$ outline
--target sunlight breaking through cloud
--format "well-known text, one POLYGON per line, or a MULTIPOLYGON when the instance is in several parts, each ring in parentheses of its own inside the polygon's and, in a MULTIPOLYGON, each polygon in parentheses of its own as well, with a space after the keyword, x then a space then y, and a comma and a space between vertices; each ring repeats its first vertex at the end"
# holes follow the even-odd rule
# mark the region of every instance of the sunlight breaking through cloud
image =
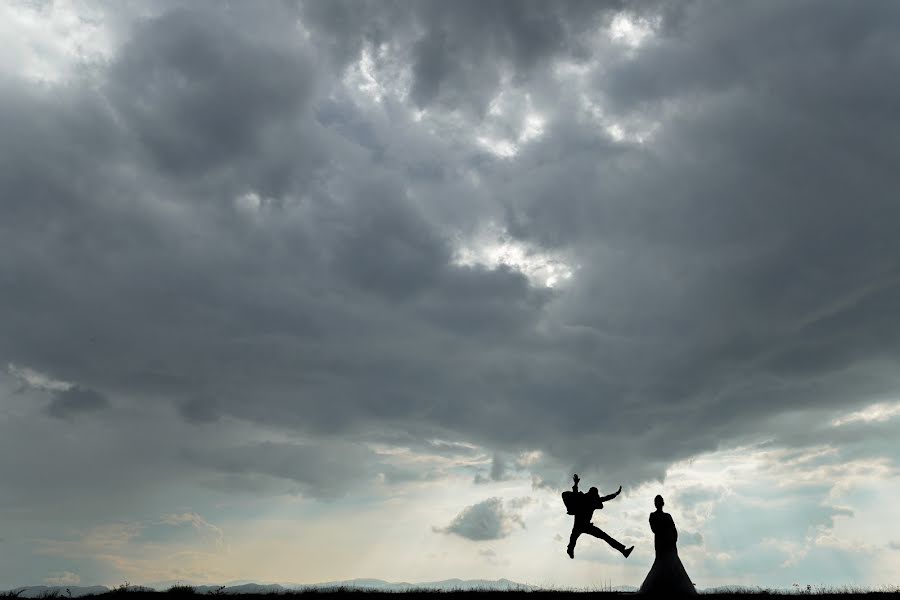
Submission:
POLYGON ((655 34, 660 24, 660 19, 640 18, 626 12, 621 12, 614 17, 611 22, 608 31, 610 38, 614 41, 625 45, 631 48, 638 48, 646 43, 647 40, 655 34))
POLYGON ((494 269, 502 266, 516 270, 525 275, 534 286, 551 288, 560 286, 572 278, 577 268, 560 255, 533 247, 514 239, 503 231, 495 227, 489 227, 486 233, 467 243, 459 242, 456 250, 455 263, 461 265, 479 265, 494 269))
POLYGON ((4 58, 0 58, 0 74, 6 69, 37 83, 49 84, 60 83, 70 76, 78 67, 109 60, 113 52, 113 38, 107 26, 103 8, 93 4, 76 0, 58 2, 12 2, 0 3, 0 35, 4 40, 4 58))
POLYGON ((476 136, 477 143, 496 156, 507 159, 516 156, 524 145, 537 140, 545 133, 546 119, 536 111, 530 94, 505 90, 490 101, 486 119, 481 128, 486 132, 476 136))

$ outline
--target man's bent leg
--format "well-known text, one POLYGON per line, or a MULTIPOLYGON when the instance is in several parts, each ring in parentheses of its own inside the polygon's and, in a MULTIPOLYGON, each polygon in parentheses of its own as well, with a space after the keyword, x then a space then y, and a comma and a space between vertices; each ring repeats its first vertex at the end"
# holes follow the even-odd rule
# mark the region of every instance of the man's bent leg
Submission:
POLYGON ((612 547, 620 552, 624 553, 625 549, 625 546, 591 523, 584 531, 584 532, 601 539, 607 542, 612 547))

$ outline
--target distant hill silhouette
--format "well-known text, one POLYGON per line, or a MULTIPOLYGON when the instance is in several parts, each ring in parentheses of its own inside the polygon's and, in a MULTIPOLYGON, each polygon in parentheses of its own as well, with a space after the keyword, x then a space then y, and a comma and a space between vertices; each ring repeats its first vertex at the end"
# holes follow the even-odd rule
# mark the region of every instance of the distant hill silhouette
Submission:
POLYGON ((477 589, 506 591, 513 590, 534 590, 538 587, 519 583, 507 579, 491 580, 478 579, 472 580, 464 580, 455 578, 446 580, 419 583, 397 582, 389 582, 377 579, 357 579, 298 586, 298 588, 306 587, 319 588, 345 587, 361 589, 376 589, 382 591, 402 591, 412 589, 454 590, 473 590, 477 589))
MULTIPOLYGON (((472 580, 452 579, 437 581, 417 583, 401 582, 389 582, 384 580, 368 578, 357 578, 357 579, 333 581, 309 584, 293 584, 289 583, 265 585, 249 584, 227 586, 222 593, 257 593, 256 589, 247 589, 253 586, 259 587, 259 592, 269 591, 315 589, 349 588, 363 590, 392 591, 406 591, 416 589, 441 590, 474 590, 478 589, 503 591, 518 590, 524 591, 538 589, 537 587, 519 583, 505 579, 493 580, 476 579, 472 580)), ((209 589, 216 589, 218 586, 196 586, 197 591, 205 591, 209 589)))
POLYGON ((9 591, 20 592, 18 597, 25 598, 37 598, 58 595, 61 597, 68 597, 68 593, 71 593, 71 597, 77 597, 100 594, 107 592, 109 588, 102 586, 73 586, 57 585, 51 586, 42 585, 38 586, 32 586, 13 588, 9 591))
MULTIPOLYGON (((243 581, 230 582, 224 585, 195 585, 181 581, 169 581, 155 582, 145 586, 132 586, 132 590, 151 588, 155 590, 164 591, 175 585, 189 585, 199 594, 217 593, 234 595, 247 594, 266 594, 296 590, 349 588, 357 590, 369 590, 390 592, 416 590, 416 589, 442 591, 458 590, 529 591, 539 589, 538 587, 519 583, 507 579, 491 580, 478 579, 472 580, 452 579, 420 583, 396 582, 367 578, 354 579, 307 584, 284 583, 280 584, 261 584, 243 581)), ((68 597, 67 588, 73 597, 102 594, 111 590, 105 586, 50 586, 42 585, 11 588, 21 598, 37 598, 53 596, 68 597)))

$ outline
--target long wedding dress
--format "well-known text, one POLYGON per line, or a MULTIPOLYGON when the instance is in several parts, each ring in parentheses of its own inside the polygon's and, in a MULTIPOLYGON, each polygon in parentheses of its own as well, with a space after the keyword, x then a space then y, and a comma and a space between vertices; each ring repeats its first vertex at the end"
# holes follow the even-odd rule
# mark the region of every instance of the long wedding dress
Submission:
POLYGON ((649 519, 651 528, 655 535, 655 546, 656 556, 653 564, 640 589, 640 593, 653 594, 696 594, 696 590, 679 558, 676 547, 677 533, 673 520, 670 514, 658 510, 650 514, 649 519))

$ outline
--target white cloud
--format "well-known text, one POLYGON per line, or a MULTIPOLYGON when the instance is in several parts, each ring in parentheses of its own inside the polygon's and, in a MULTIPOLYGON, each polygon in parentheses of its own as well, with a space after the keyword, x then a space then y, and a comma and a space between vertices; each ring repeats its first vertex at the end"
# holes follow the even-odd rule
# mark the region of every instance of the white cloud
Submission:
POLYGON ((475 139, 480 145, 493 154, 501 158, 513 158, 518 152, 518 147, 513 141, 502 139, 497 139, 484 136, 479 136, 475 139))
POLYGON ((67 391, 74 387, 73 383, 55 379, 48 375, 27 367, 15 365, 11 363, 7 366, 8 371, 14 378, 18 379, 27 386, 35 389, 47 391, 67 391))
POLYGON ((247 215, 255 215, 260 209, 263 203, 263 199, 255 192, 250 191, 235 198, 234 202, 236 210, 247 215))
POLYGON ((545 134, 546 118, 537 111, 529 93, 507 88, 500 92, 489 104, 487 116, 478 128, 479 133, 475 139, 479 145, 500 158, 509 159, 517 156, 524 146, 541 138, 545 134))
MULTIPOLYGON (((409 93, 410 77, 408 66, 402 63, 399 56, 390 45, 383 43, 376 46, 369 44, 362 45, 358 59, 347 69, 344 78, 344 85, 358 93, 358 99, 378 105, 388 98, 398 101, 404 100, 409 93)), ((411 115, 414 120, 420 120, 422 115, 413 113, 411 115)))
POLYGON ((889 403, 883 402, 870 405, 863 409, 846 414, 836 418, 832 422, 832 426, 837 427, 854 423, 867 423, 884 422, 892 419, 900 415, 900 402, 889 403))
POLYGON ((4 40, 4 59, 0 58, 0 70, 7 70, 36 82, 45 83, 57 83, 67 78, 72 70, 81 65, 108 60, 112 54, 114 43, 110 30, 106 27, 104 9, 100 6, 76 0, 64 0, 56 2, 36 3, 16 1, 0 3, 0 35, 4 40))
POLYGON ((467 241, 457 240, 455 263, 462 265, 481 265, 492 269, 503 266, 522 272, 534 285, 542 287, 557 287, 572 278, 576 270, 562 255, 533 247, 516 240, 494 225, 489 225, 483 233, 467 241))
POLYGON ((645 44, 656 32, 660 24, 659 18, 642 18, 625 12, 616 15, 611 21, 608 32, 609 37, 614 41, 633 49, 638 48, 645 44))

